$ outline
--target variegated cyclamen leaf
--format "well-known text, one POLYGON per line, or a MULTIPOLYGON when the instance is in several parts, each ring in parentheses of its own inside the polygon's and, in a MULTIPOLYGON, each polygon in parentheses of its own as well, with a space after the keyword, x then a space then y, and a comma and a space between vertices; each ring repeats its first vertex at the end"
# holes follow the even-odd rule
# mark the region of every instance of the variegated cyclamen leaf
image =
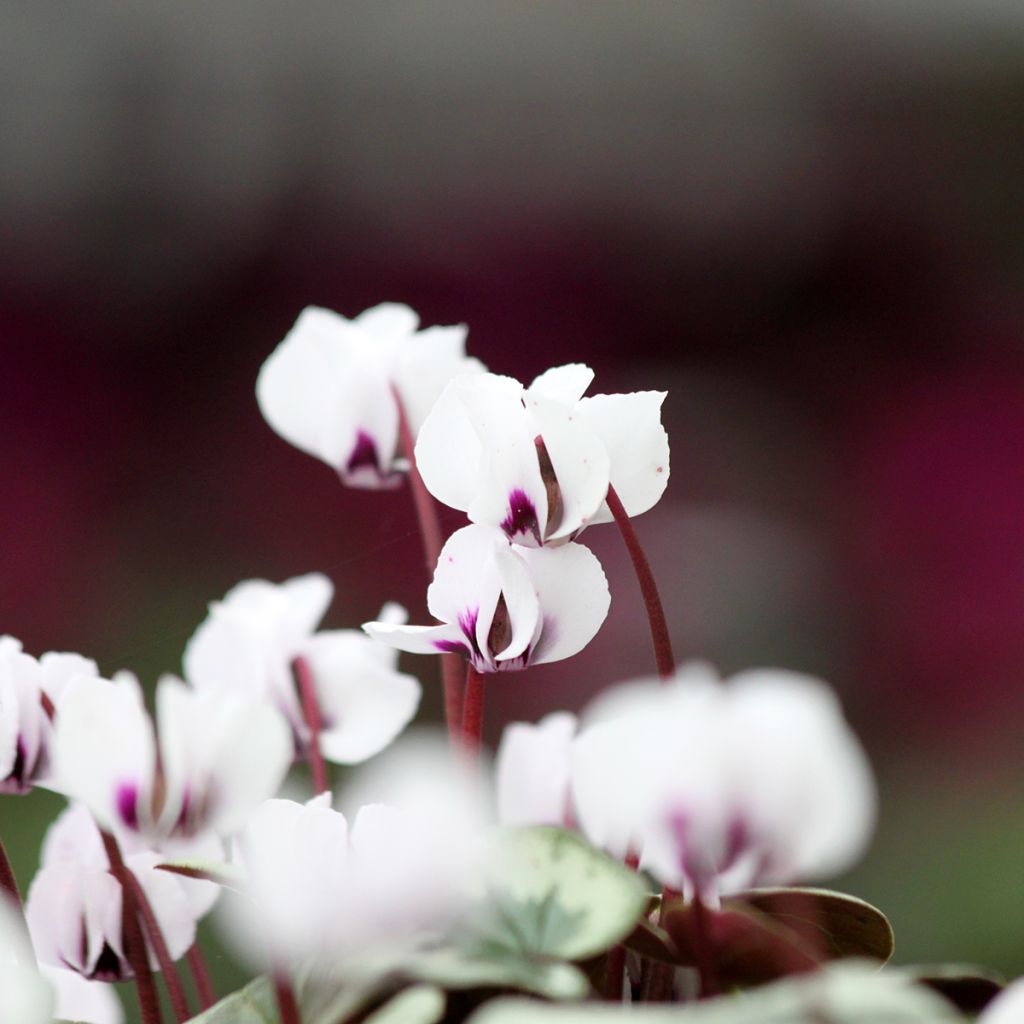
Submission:
POLYGON ((589 992, 589 984, 583 973, 572 964, 511 952, 497 953, 468 949, 446 948, 423 954, 403 966, 403 974, 452 990, 484 988, 495 988, 519 990, 553 1000, 581 999, 589 992))
POLYGON ((399 993, 365 1019, 365 1024, 436 1024, 444 1015, 446 1007, 446 998, 443 990, 435 986, 427 984, 419 984, 410 987, 399 993))
POLYGON ((650 895, 641 877, 599 851, 576 833, 547 826, 504 830, 500 835, 489 875, 488 913, 481 938, 490 949, 582 961, 605 951, 632 931, 648 903, 650 895))

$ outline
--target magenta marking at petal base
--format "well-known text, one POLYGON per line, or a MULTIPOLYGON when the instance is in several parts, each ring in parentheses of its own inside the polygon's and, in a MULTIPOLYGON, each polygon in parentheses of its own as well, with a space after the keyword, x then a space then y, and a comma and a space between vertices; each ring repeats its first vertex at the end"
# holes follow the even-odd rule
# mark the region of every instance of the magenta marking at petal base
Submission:
POLYGON ((357 432, 356 442, 346 464, 346 473, 353 473, 360 469, 369 468, 379 472, 380 466, 376 444, 373 438, 365 432, 361 430, 357 432))
POLYGON ((509 513, 501 523, 501 528, 511 540, 520 534, 527 535, 532 535, 537 543, 541 543, 541 535, 535 506, 525 492, 518 488, 509 492, 509 513))
POLYGON ((138 786, 134 783, 129 782, 120 784, 117 789, 116 798, 116 805, 119 816, 124 824, 131 829, 138 829, 138 813, 137 809, 138 793, 138 786))
POLYGON ((470 657, 471 653, 467 646, 459 641, 447 640, 434 641, 434 646, 439 652, 444 653, 455 654, 464 657, 470 657))

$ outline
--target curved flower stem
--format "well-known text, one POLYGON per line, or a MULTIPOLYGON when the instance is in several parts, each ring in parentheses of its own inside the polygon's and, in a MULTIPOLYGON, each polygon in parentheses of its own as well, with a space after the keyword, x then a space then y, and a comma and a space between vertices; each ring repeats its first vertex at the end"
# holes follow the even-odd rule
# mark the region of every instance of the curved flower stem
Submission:
POLYGON ((608 952, 605 973, 604 986, 602 995, 603 1001, 614 1002, 622 1002, 624 993, 624 978, 626 967, 626 947, 620 944, 615 946, 608 952))
POLYGON ((484 707, 484 675, 476 670, 470 661, 467 665, 462 725, 462 737, 465 750, 475 756, 479 756, 481 747, 484 707))
POLYGON ((281 1024, 301 1024, 301 1016, 292 986, 288 978, 281 970, 273 972, 273 982, 281 1024))
POLYGON ((201 1010, 209 1009, 216 1001, 216 996, 201 949, 197 940, 189 949, 186 954, 186 958, 200 1005, 201 1010))
POLYGON ((606 500, 632 561, 642 594, 649 622, 658 674, 664 680, 672 676, 675 669, 675 661, 663 608, 652 570, 634 529, 630 519, 613 487, 610 484, 606 500))
POLYGON ((132 889, 127 879, 128 873, 115 838, 109 833, 101 830, 102 841, 110 866, 110 871, 122 886, 122 942, 125 956, 133 970, 136 992, 143 1024, 162 1024, 157 993, 140 924, 132 889))
POLYGON ((185 1024, 191 1015, 184 987, 161 931, 158 921, 140 882, 131 871, 126 869, 123 878, 122 885, 127 883, 147 940, 156 955, 174 1014, 179 1024, 185 1024))
MULTIPOLYGON (((403 452, 409 464, 409 482, 422 539, 428 576, 433 576, 443 544, 443 540, 436 505, 419 474, 415 457, 415 442, 402 399, 397 389, 392 385, 392 392, 398 412, 400 438, 403 452)), ((449 737, 453 744, 461 729, 462 711, 462 675, 458 655, 445 653, 440 655, 444 693, 446 723, 449 737)))
POLYGON ((22 909, 22 901, 15 875, 2 840, 0 840, 0 889, 8 895, 18 908, 22 909))
POLYGON ((694 894, 692 903, 694 916, 694 942, 700 986, 700 999, 719 994, 719 989, 709 931, 709 920, 706 907, 699 891, 694 894))
POLYGON ((322 724, 311 666, 306 658, 300 655, 293 660, 293 669, 297 682, 304 718, 309 730, 308 758, 315 792, 319 795, 330 788, 328 772, 321 752, 320 739, 322 724))

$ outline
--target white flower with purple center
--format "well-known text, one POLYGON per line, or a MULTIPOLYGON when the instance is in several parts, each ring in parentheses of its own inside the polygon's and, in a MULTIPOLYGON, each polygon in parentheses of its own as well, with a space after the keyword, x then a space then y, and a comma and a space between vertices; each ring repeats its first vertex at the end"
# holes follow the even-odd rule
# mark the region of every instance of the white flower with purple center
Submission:
POLYGON ((557 548, 528 548, 512 544, 501 529, 473 524, 454 533, 444 545, 427 596, 428 610, 441 624, 429 626, 416 626, 377 621, 362 626, 369 635, 401 650, 417 653, 455 652, 467 658, 478 673, 520 670, 530 665, 558 661, 578 653, 595 636, 607 614, 611 601, 606 578, 598 560, 585 546, 569 543, 557 548))
POLYGON ((526 388, 515 379, 491 374, 458 377, 448 385, 424 423, 416 445, 416 464, 427 488, 443 503, 466 512, 472 522, 501 528, 515 542, 536 546, 569 541, 588 525, 613 521, 606 499, 612 485, 629 517, 648 511, 661 497, 669 476, 669 445, 659 417, 664 391, 582 397, 593 378, 593 370, 579 363, 549 369, 526 388))
POLYGON ((595 843, 620 855, 632 851, 663 883, 709 900, 750 887, 816 879, 843 871, 863 853, 873 829, 876 799, 874 780, 864 752, 845 721, 833 692, 817 679, 778 670, 748 671, 722 683, 706 665, 685 665, 667 685, 653 680, 615 688, 597 700, 584 717, 584 726, 574 744, 571 787, 580 828, 595 843))
MULTIPOLYGON (((327 760, 347 765, 366 760, 391 743, 417 713, 422 687, 414 677, 397 671, 397 653, 356 630, 315 631, 333 596, 333 586, 323 574, 313 573, 277 584, 262 580, 249 580, 232 587, 223 600, 212 604, 208 616, 191 637, 184 655, 184 675, 197 690, 242 695, 273 706, 286 716, 292 728, 297 753, 302 753, 311 738, 295 680, 295 660, 304 658, 309 668, 320 718, 320 750, 327 760)), ((381 619, 390 623, 405 622, 405 610, 391 603, 382 609, 381 619)))
POLYGON ((55 787, 84 802, 105 830, 137 832, 155 842, 177 837, 192 837, 208 830, 226 836, 238 830, 254 807, 276 792, 291 762, 292 745, 286 721, 274 708, 232 695, 196 692, 175 677, 165 676, 157 684, 156 701, 159 735, 145 708, 137 680, 130 673, 119 673, 113 681, 79 678, 64 696, 54 730, 55 787))
POLYGON ((374 489, 396 485, 406 464, 399 457, 400 413, 403 409, 413 438, 446 383, 457 374, 483 370, 481 363, 465 355, 466 326, 437 326, 418 331, 419 316, 406 305, 385 302, 350 319, 325 309, 310 306, 302 312, 291 331, 266 360, 257 378, 256 395, 264 418, 283 439, 334 467, 348 486, 374 489))

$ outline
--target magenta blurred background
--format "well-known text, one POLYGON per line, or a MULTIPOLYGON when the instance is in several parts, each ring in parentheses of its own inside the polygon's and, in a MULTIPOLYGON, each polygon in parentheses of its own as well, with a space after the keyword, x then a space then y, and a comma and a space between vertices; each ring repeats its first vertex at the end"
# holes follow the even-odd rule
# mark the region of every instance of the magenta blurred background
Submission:
MULTIPOLYGON (((894 917, 900 961, 977 960, 1024 971, 1024 290, 1024 144, 1024 6, 1004 0, 575 3, 120 3, 12 4, 0 8, 0 324, 5 390, 0 410, 0 626, 34 652, 67 648, 95 656, 105 672, 130 666, 148 681, 179 668, 183 644, 211 601, 240 579, 327 570, 338 588, 328 624, 354 627, 397 598, 423 622, 425 575, 408 494, 345 491, 327 467, 287 446, 261 421, 252 392, 257 369, 306 303, 353 314, 384 299, 409 302, 430 323, 468 322, 470 350, 495 370, 527 379, 553 364, 585 360, 597 370, 596 390, 666 389, 673 476, 664 501, 636 524, 654 560, 679 657, 705 656, 726 671, 771 664, 818 673, 836 685, 878 768, 884 801, 877 843, 864 865, 840 883, 883 906, 894 917)), ((574 661, 492 681, 487 728, 581 704, 607 684, 653 668, 636 586, 612 527, 586 533, 612 580, 613 612, 597 641, 574 661)), ((27 882, 45 821, 26 802, 0 797, 0 824, 27 882)), ((424 718, 440 714, 434 665, 408 657, 426 685, 424 718)))

